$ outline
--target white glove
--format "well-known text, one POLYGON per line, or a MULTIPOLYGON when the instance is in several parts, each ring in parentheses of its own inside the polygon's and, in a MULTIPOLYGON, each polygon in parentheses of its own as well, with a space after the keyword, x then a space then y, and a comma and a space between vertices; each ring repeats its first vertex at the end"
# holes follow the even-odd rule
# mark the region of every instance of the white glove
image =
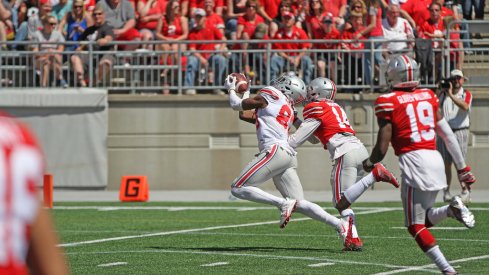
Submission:
POLYGON ((224 86, 228 91, 232 90, 236 91, 237 78, 235 76, 229 75, 226 78, 224 85, 224 86))

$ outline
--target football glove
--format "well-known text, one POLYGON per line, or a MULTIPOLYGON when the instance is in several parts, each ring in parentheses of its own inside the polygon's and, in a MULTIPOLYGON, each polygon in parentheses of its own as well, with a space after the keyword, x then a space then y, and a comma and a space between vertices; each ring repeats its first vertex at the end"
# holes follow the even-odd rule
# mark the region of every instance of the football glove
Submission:
POLYGON ((470 166, 466 166, 466 167, 457 171, 458 173, 458 175, 459 181, 465 183, 466 185, 470 185, 476 182, 476 179, 471 170, 470 166))
POLYGON ((232 90, 236 91, 237 78, 235 76, 229 75, 228 75, 225 80, 224 86, 228 91, 232 90))

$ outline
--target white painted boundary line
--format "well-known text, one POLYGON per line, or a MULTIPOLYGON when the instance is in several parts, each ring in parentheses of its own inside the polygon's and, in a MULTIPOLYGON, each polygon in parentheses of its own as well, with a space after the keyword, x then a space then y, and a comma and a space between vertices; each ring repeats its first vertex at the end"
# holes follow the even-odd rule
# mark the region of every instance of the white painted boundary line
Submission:
MULTIPOLYGON (((428 265, 412 267, 395 270, 391 271, 373 274, 374 275, 386 275, 395 274, 413 271, 418 271, 420 270, 427 271, 424 269, 429 268, 436 268, 436 264, 428 264, 428 265)), ((489 255, 481 255, 483 256, 472 257, 459 259, 457 260, 450 260, 448 261, 452 264, 477 260, 489 259, 489 255)), ((440 271, 436 272, 439 273, 439 272, 440 271)))
POLYGON ((122 265, 127 265, 127 262, 112 262, 114 263, 100 264, 99 263, 98 267, 108 267, 122 265))
MULTIPOLYGON (((170 235, 186 233, 195 232, 216 230, 220 229, 235 228, 257 226, 271 224, 277 224, 277 221, 269 221, 265 222, 261 222, 244 224, 230 225, 219 226, 200 228, 189 229, 172 231, 151 233, 138 235, 125 236, 109 238, 99 239, 95 240, 78 242, 63 244, 57 246, 64 247, 71 247, 88 244, 101 243, 113 241, 125 240, 130 239, 141 238, 170 235)), ((391 211, 393 208, 382 208, 380 209, 373 209, 369 211, 361 212, 357 213, 357 215, 376 213, 391 211)), ((301 218, 297 219, 291 219, 294 221, 299 221, 310 220, 310 218, 301 218)))

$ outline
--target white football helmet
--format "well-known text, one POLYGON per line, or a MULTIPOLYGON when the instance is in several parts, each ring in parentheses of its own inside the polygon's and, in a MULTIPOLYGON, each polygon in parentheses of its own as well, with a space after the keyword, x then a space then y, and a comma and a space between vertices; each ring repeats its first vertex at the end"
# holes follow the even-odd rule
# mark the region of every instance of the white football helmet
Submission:
POLYGON ((416 88, 419 84, 419 68, 417 63, 413 59, 406 55, 399 55, 390 61, 387 68, 386 73, 386 78, 389 85, 393 88, 412 89, 416 88))
POLYGON ((290 73, 283 73, 277 78, 271 81, 270 85, 278 89, 284 94, 291 100, 292 100, 294 105, 305 101, 306 97, 306 86, 302 79, 290 73))
POLYGON ((307 99, 309 102, 316 101, 325 100, 334 101, 337 90, 335 83, 331 80, 327 78, 323 77, 318 77, 310 82, 310 83, 307 87, 307 99))

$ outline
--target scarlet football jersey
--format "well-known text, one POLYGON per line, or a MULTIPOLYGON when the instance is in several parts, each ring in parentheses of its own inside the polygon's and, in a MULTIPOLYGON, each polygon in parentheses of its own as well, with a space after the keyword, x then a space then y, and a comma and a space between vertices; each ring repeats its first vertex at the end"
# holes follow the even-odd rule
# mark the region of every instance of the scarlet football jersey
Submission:
POLYGON ((435 132, 436 120, 436 114, 438 110, 439 100, 432 90, 428 89, 417 89, 411 92, 396 91, 383 95, 379 96, 375 102, 375 113, 377 117, 391 122, 392 126, 392 137, 391 142, 397 156, 398 155, 420 149, 436 150, 436 136, 435 132))
POLYGON ((321 121, 321 125, 317 129, 314 134, 320 140, 323 145, 326 145, 332 136, 338 133, 350 133, 354 135, 356 133, 351 126, 348 119, 346 114, 342 107, 336 103, 331 101, 318 101, 314 102, 311 102, 306 105, 303 112, 304 120, 313 119, 321 121))
POLYGON ((29 245, 29 229, 37 214, 38 210, 38 201, 36 191, 36 185, 41 181, 43 173, 43 158, 35 140, 26 127, 17 122, 13 119, 0 114, 0 230, 2 233, 2 240, 0 243, 0 274, 28 274, 26 263, 27 252, 29 245))

